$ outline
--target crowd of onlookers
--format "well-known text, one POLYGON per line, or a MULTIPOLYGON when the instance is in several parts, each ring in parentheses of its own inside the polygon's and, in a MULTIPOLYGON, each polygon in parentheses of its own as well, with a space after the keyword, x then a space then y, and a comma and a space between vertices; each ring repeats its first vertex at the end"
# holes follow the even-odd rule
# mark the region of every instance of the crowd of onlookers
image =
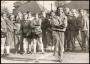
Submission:
POLYGON ((45 13, 43 10, 40 14, 36 13, 32 15, 32 12, 30 11, 25 12, 27 13, 22 13, 19 11, 18 11, 16 16, 12 14, 11 13, 8 17, 6 13, 2 13, 1 18, 1 54, 2 56, 9 55, 10 53, 10 48, 12 43, 14 44, 15 52, 15 53, 28 54, 32 53, 36 53, 36 52, 41 50, 42 53, 46 52, 48 45, 53 46, 54 46, 54 56, 56 51, 57 53, 58 51, 59 60, 61 61, 63 57, 63 52, 66 51, 75 51, 75 46, 76 40, 77 40, 82 50, 82 51, 86 52, 87 48, 86 45, 87 42, 89 46, 89 15, 86 10, 82 9, 73 9, 58 7, 56 11, 52 11, 48 13, 45 13), (6 49, 6 53, 5 54, 4 49, 6 49))

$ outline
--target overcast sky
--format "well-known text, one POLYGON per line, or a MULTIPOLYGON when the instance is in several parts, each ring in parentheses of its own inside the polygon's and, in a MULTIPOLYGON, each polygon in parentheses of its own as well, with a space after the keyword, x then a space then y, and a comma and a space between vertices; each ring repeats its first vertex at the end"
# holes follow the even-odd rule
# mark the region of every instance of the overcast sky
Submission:
MULTIPOLYGON (((13 3, 17 1, 6 1, 5 5, 8 9, 10 13, 11 12, 12 14, 13 10, 12 12, 13 8, 14 10, 13 3)), ((52 9, 55 9, 54 2, 56 1, 44 1, 44 7, 48 9, 49 10, 51 10, 51 2, 53 4, 52 9)), ((38 1, 39 4, 43 5, 43 1, 38 1)))

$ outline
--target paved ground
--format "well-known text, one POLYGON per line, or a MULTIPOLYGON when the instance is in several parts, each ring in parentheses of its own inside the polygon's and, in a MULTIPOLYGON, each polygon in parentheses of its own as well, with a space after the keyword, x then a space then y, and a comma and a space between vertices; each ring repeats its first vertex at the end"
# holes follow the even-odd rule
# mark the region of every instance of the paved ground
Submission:
MULTIPOLYGON (((55 55, 54 57, 52 52, 46 52, 43 54, 39 53, 33 54, 19 55, 21 54, 13 54, 13 53, 9 55, 11 56, 1 58, 1 63, 59 63, 61 62, 58 62, 57 53, 56 56, 55 55)), ((64 57, 62 62, 60 63, 85 63, 89 63, 89 53, 88 52, 84 53, 83 53, 78 45, 76 47, 76 51, 74 52, 64 52, 64 57)))

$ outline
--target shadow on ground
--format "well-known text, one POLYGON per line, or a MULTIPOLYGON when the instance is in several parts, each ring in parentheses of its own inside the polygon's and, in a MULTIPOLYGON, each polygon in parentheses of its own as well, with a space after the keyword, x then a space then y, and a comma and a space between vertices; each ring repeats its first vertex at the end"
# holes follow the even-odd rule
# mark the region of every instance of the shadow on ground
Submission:
POLYGON ((18 61, 32 61, 37 59, 26 58, 22 58, 14 57, 3 57, 3 59, 7 60, 18 61))

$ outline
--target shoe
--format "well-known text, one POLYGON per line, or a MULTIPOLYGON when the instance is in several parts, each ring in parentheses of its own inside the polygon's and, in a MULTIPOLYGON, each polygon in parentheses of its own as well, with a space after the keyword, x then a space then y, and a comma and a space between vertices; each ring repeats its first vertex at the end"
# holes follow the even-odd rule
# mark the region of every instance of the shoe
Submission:
POLYGON ((59 58, 59 62, 62 62, 62 58, 60 56, 59 58))
POLYGON ((84 54, 85 53, 88 52, 86 50, 82 50, 84 54))
POLYGON ((70 49, 66 49, 68 50, 65 50, 65 52, 70 52, 70 49))
POLYGON ((86 48, 83 48, 82 50, 83 52, 87 52, 86 48))
POLYGON ((11 54, 8 53, 3 56, 9 56, 11 54))
POLYGON ((41 54, 44 54, 44 52, 41 52, 41 54))
POLYGON ((5 54, 1 54, 1 57, 5 57, 5 54))
POLYGON ((62 59, 59 59, 59 62, 62 62, 62 59))
POLYGON ((71 52, 75 52, 75 49, 72 49, 71 52))
POLYGON ((25 53, 21 54, 23 55, 27 54, 25 53))
POLYGON ((27 54, 31 54, 33 53, 29 51, 28 53, 27 51, 27 54))

